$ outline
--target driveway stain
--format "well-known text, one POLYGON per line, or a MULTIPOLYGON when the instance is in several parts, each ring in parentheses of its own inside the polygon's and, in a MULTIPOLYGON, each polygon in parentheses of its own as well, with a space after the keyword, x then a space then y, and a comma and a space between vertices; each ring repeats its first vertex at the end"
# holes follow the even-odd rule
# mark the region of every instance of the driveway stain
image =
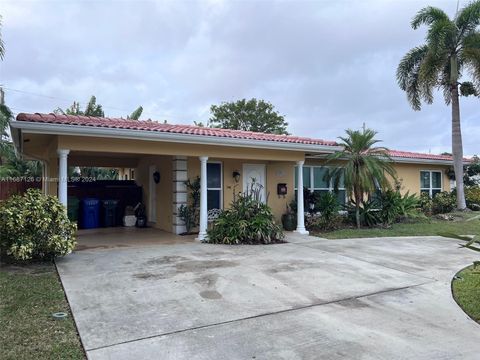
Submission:
POLYGON ((141 273, 133 274, 133 277, 138 279, 145 280, 154 280, 163 279, 167 278, 166 274, 143 272, 145 273, 141 273))
POLYGON ((182 256, 178 256, 172 255, 174 256, 164 256, 153 258, 149 260, 144 263, 146 265, 159 265, 170 264, 182 261, 188 260, 188 258, 182 256))
POLYGON ((202 298, 215 300, 216 299, 221 299, 222 297, 222 296, 218 291, 214 290, 206 290, 199 293, 202 298))
POLYGON ((238 266, 238 263, 232 261, 220 260, 208 260, 204 261, 194 260, 185 261, 181 262, 175 264, 176 270, 179 273, 194 272, 198 272, 218 268, 225 268, 238 266))

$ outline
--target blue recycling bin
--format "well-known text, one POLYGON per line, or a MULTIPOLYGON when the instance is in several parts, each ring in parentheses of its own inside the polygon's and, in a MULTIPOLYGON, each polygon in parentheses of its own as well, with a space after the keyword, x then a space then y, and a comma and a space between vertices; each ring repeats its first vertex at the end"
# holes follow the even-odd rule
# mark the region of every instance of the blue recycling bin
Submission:
POLYGON ((100 203, 99 199, 93 198, 85 198, 82 200, 81 225, 82 228, 87 229, 98 228, 100 224, 100 203))

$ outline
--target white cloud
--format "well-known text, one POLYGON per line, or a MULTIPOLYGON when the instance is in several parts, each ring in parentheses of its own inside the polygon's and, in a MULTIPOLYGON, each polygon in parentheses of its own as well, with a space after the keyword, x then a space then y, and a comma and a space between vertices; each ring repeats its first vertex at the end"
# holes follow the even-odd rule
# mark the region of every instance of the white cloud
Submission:
MULTIPOLYGON (((65 107, 74 100, 85 102, 94 93, 109 116, 125 116, 139 105, 145 106, 144 117, 179 123, 208 120, 210 104, 247 97, 256 97, 271 101, 290 124, 290 131, 298 135, 335 139, 347 128, 358 128, 364 123, 377 130, 388 147, 409 150, 440 152, 450 149, 450 111, 439 96, 433 106, 425 106, 421 112, 413 112, 395 81, 396 66, 405 52, 423 41, 424 30, 412 30, 409 24, 413 15, 422 7, 431 4, 428 0, 406 1, 245 1, 16 1, 3 0, 0 11, 3 16, 3 35, 7 50, 6 59, 0 66, 0 82, 8 88, 52 96, 43 97, 7 90, 7 102, 16 111, 48 112, 59 106, 65 107)), ((476 140, 480 135, 478 99, 462 99, 462 109, 465 150, 467 154, 480 153, 476 140)), ((449 1, 438 1, 434 4, 453 14, 456 3, 449 1)))

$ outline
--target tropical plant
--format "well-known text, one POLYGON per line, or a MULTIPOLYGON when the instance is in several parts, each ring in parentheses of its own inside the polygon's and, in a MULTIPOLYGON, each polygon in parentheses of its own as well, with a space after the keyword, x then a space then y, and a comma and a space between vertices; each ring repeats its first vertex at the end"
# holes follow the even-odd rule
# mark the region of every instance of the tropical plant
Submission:
POLYGON ((271 103, 253 98, 249 100, 244 99, 233 102, 224 102, 219 105, 212 105, 210 109, 211 111, 211 117, 208 124, 210 127, 259 132, 278 134, 288 134, 287 129, 288 124, 283 116, 276 111, 271 103))
POLYGON ((348 213, 348 216, 351 221, 358 226, 358 221, 360 221, 360 225, 371 227, 380 224, 382 221, 381 214, 381 210, 377 200, 371 199, 363 200, 363 198, 357 206, 354 199, 348 204, 345 207, 348 213))
POLYGON ((448 213, 455 209, 456 197, 454 193, 446 192, 441 192, 436 194, 433 198, 432 203, 432 214, 443 214, 448 213))
POLYGON ((283 213, 281 218, 283 229, 287 231, 294 231, 297 225, 296 211, 294 212, 292 208, 288 205, 286 205, 286 211, 284 214, 283 213))
POLYGON ((327 222, 332 219, 337 215, 341 208, 336 195, 331 192, 324 192, 319 195, 315 206, 315 210, 321 213, 322 216, 327 222))
POLYGON ((429 195, 429 194, 424 192, 420 194, 419 201, 419 207, 422 212, 426 215, 431 215, 432 213, 432 209, 433 203, 432 199, 429 195))
POLYGON ((466 187, 465 192, 466 199, 467 205, 470 209, 475 210, 480 210, 480 187, 478 186, 474 186, 470 187, 466 187))
POLYGON ((200 190, 200 177, 197 177, 192 180, 188 179, 185 184, 189 193, 188 197, 189 197, 187 205, 181 205, 179 208, 179 215, 181 219, 184 223, 186 228, 186 232, 190 233, 192 229, 198 225, 199 221, 200 190))
POLYGON ((463 151, 460 118, 459 96, 479 96, 480 76, 480 33, 477 29, 480 24, 480 1, 476 0, 470 3, 456 13, 454 19, 450 19, 448 15, 441 9, 429 6, 420 10, 412 20, 411 25, 416 30, 422 25, 428 26, 425 44, 412 49, 403 57, 397 69, 397 78, 400 88, 406 92, 408 101, 414 110, 420 110, 422 101, 428 104, 432 104, 434 90, 439 89, 443 91, 444 100, 447 105, 451 105, 452 111, 452 148, 455 176, 457 180, 457 200, 456 205, 459 210, 464 210, 466 206, 463 178, 463 151), (471 76, 473 82, 467 81, 460 82, 461 77, 467 73, 471 76))
POLYGON ((383 223, 388 225, 405 219, 414 218, 418 218, 422 216, 418 209, 419 209, 419 198, 414 194, 409 194, 409 192, 402 196, 400 192, 389 189, 380 194, 378 201, 379 206, 381 210, 379 216, 383 223))
MULTIPOLYGON (((473 157, 467 167, 466 165, 464 176, 464 183, 466 187, 469 186, 469 187, 480 186, 480 158, 476 155, 474 156, 473 157)), ((466 199, 467 204, 468 206, 468 199, 466 199)))
POLYGON ((214 243, 231 245, 238 244, 268 244, 282 241, 284 237, 281 227, 275 223, 274 216, 269 206, 265 203, 254 198, 253 193, 239 193, 229 208, 220 213, 219 217, 214 222, 212 228, 207 231, 207 242, 214 243))
POLYGON ((420 198, 415 194, 411 194, 407 193, 400 197, 398 206, 399 210, 398 211, 400 217, 405 219, 412 218, 420 218, 425 217, 423 213, 419 211, 420 209, 420 198))
POLYGON ((9 108, 4 104, 0 104, 0 178, 13 177, 38 177, 42 175, 42 168, 40 162, 32 160, 25 160, 20 158, 16 155, 13 143, 11 142, 7 131, 10 122, 13 118, 13 114, 9 108))
POLYGON ((0 254, 21 261, 35 259, 50 260, 58 256, 68 255, 74 248, 76 243, 75 238, 76 224, 68 219, 67 212, 65 208, 56 197, 44 195, 38 189, 28 189, 24 195, 14 195, 5 201, 0 203, 0 254))
POLYGON ((396 172, 392 165, 392 160, 389 155, 387 148, 374 146, 381 141, 376 139, 377 132, 371 129, 367 129, 360 131, 347 129, 346 132, 347 136, 339 138, 343 149, 328 156, 327 162, 337 164, 339 160, 344 160, 340 165, 336 165, 329 170, 327 178, 333 178, 335 189, 344 177, 345 188, 355 207, 355 215, 357 228, 361 227, 361 219, 360 208, 366 195, 371 194, 379 187, 386 190, 392 186, 388 178, 396 179, 396 172))
POLYGON ((141 106, 140 106, 132 112, 128 117, 127 115, 127 119, 134 120, 139 120, 140 117, 143 111, 143 107, 141 106))

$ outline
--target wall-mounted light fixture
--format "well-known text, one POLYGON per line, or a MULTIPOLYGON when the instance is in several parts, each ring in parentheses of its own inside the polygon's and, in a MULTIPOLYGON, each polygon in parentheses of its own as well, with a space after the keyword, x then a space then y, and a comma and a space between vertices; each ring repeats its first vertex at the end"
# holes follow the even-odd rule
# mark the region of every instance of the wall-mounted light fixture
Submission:
POLYGON ((236 169, 234 172, 233 170, 232 176, 234 179, 236 183, 238 183, 240 179, 240 174, 236 169))
POLYGON ((160 181, 160 173, 157 171, 156 170, 153 174, 153 179, 156 184, 158 184, 160 181))

